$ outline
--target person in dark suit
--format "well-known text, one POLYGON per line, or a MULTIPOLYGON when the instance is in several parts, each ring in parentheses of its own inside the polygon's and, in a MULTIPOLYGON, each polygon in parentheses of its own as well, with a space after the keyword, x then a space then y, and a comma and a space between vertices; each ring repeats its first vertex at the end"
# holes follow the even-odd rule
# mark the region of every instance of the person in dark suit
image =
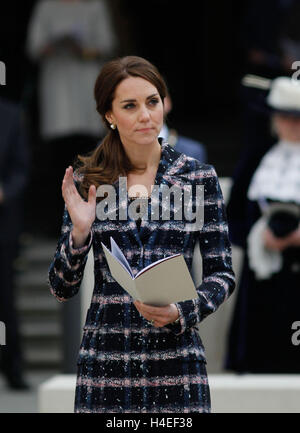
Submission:
POLYGON ((26 134, 23 123, 22 113, 18 105, 0 98, 0 321, 5 322, 6 332, 6 345, 1 347, 0 351, 1 363, 1 369, 7 381, 9 387, 16 389, 23 389, 28 387, 23 378, 23 368, 22 353, 18 329, 18 318, 16 313, 14 295, 14 262, 18 254, 19 241, 22 225, 22 200, 28 179, 29 169, 29 157, 26 134))
POLYGON ((164 101, 164 106, 165 120, 161 131, 160 132, 159 136, 166 140, 169 145, 177 151, 185 154, 196 159, 201 162, 206 163, 207 161, 207 153, 205 145, 202 143, 189 137, 184 136, 179 134, 174 128, 170 129, 168 126, 167 117, 171 111, 173 107, 171 97, 168 93, 164 101))

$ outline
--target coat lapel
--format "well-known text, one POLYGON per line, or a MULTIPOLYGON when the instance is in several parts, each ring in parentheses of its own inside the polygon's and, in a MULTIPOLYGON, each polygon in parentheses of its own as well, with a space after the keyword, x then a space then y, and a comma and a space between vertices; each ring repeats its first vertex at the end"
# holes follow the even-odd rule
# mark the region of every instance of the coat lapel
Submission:
MULTIPOLYGON (((136 222, 134 218, 130 218, 128 211, 130 204, 127 193, 126 182, 123 178, 118 178, 116 182, 113 184, 116 194, 116 207, 111 210, 112 215, 115 211, 117 225, 120 231, 126 232, 131 239, 135 243, 141 248, 146 244, 152 232, 158 229, 157 228, 158 220, 151 218, 151 210, 155 207, 161 216, 161 205, 158 194, 153 191, 151 195, 151 200, 148 201, 148 214, 143 216, 139 232, 136 222)), ((158 188, 162 185, 166 185, 171 187, 175 183, 179 185, 181 184, 180 180, 176 181, 176 173, 182 168, 185 159, 166 142, 161 142, 161 149, 162 147, 161 157, 157 171, 154 185, 158 188)))

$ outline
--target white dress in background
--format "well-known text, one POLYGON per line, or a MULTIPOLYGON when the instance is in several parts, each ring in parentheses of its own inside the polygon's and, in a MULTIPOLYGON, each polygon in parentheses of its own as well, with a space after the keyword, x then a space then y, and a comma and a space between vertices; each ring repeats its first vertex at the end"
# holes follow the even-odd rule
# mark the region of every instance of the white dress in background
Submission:
POLYGON ((93 94, 94 84, 104 62, 113 55, 116 44, 116 38, 113 29, 110 16, 104 1, 100 0, 91 0, 71 2, 56 0, 40 0, 33 11, 28 30, 27 49, 28 54, 33 60, 40 61, 39 94, 40 120, 40 134, 43 139, 51 139, 71 134, 89 134, 99 136, 104 129, 99 115, 96 110, 96 105, 93 94), (68 36, 75 37, 84 48, 101 51, 101 59, 84 60, 79 58, 74 54, 64 49, 58 50, 53 54, 46 56, 40 57, 40 53, 49 43, 62 36, 68 36))

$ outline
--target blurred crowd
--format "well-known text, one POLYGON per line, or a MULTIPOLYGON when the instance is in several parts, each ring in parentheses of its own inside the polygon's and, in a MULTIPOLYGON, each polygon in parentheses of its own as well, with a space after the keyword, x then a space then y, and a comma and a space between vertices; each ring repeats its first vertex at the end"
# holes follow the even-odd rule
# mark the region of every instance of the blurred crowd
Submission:
MULTIPOLYGON (((239 24, 240 54, 243 59, 239 75, 253 77, 237 85, 242 135, 239 142, 240 156, 232 173, 232 187, 227 209, 230 237, 233 245, 241 248, 245 254, 232 321, 228 334, 227 351, 223 369, 240 373, 300 373, 300 349, 291 342, 291 326, 297 319, 300 296, 300 242, 299 238, 300 192, 300 97, 299 84, 295 78, 295 62, 300 61, 300 0, 253 0, 247 2, 239 24)), ((29 212, 24 205, 24 197, 32 187, 41 211, 30 216, 33 226, 25 229, 35 232, 35 226, 42 227, 40 234, 53 239, 58 238, 63 210, 61 184, 65 168, 74 162, 77 155, 87 153, 100 143, 105 131, 96 110, 93 92, 95 79, 104 63, 115 56, 132 53, 123 52, 129 34, 122 35, 118 26, 119 15, 117 9, 121 2, 112 2, 101 0, 40 0, 35 3, 28 21, 24 53, 33 73, 22 93, 25 100, 33 85, 37 93, 37 109, 21 99, 18 103, 4 96, 0 85, 0 318, 7 326, 7 345, 0 348, 2 371, 11 387, 20 389, 28 387, 23 376, 24 367, 14 295, 14 264, 19 252, 20 236, 24 228, 24 214, 29 212)), ((169 125, 168 115, 173 108, 172 87, 165 104, 166 121, 160 135, 179 150, 203 162, 214 163, 208 156, 206 143, 182 135, 173 124, 169 125)), ((224 152, 220 144, 220 153, 224 152)))

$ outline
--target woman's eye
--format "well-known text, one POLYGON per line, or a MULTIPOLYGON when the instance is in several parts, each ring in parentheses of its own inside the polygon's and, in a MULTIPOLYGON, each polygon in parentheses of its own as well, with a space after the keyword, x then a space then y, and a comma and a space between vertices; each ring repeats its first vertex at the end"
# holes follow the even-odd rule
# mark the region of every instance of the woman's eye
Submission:
POLYGON ((155 105, 158 104, 159 100, 156 98, 154 98, 149 101, 149 102, 151 105, 155 105))
MULTIPOLYGON (((159 103, 159 99, 155 98, 154 98, 150 100, 149 100, 148 104, 154 106, 159 103)), ((126 104, 123 108, 127 110, 130 109, 135 108, 135 104, 133 103, 130 103, 126 104)))
POLYGON ((125 109, 129 109, 134 107, 134 104, 132 103, 128 103, 130 104, 126 104, 123 108, 125 109))

